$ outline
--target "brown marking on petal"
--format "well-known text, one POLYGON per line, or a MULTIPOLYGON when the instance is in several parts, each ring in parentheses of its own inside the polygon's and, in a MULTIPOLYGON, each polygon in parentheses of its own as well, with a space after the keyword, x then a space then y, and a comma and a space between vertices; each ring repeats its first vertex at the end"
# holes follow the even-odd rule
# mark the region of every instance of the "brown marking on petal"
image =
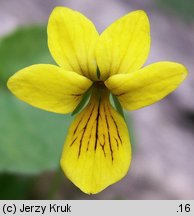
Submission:
POLYGON ((72 94, 70 95, 78 97, 84 95, 82 93, 80 94, 72 94))
MULTIPOLYGON (((86 111, 79 121, 73 133, 73 137, 75 135, 79 126, 83 119, 84 119, 85 115, 89 115, 88 114, 86 111)), ((95 106, 93 106, 91 113, 93 112, 95 106)))
POLYGON ((107 129, 108 133, 109 146, 112 160, 112 163, 114 159, 112 145, 110 136, 109 127, 110 129, 109 125, 108 120, 106 113, 105 107, 104 105, 104 110, 106 123, 108 131, 107 129))
POLYGON ((102 149, 104 153, 105 158, 106 157, 106 153, 104 148, 105 146, 105 135, 103 134, 104 141, 103 144, 101 144, 102 149))
POLYGON ((104 148, 104 144, 99 143, 101 144, 100 145, 104 154, 104 157, 106 157, 106 153, 104 148))
POLYGON ((76 132, 84 116, 82 116, 82 117, 78 123, 73 133, 74 136, 76 132))
POLYGON ((88 119, 85 126, 84 126, 82 135, 80 141, 78 155, 78 159, 81 153, 82 144, 83 138, 87 128, 89 122, 93 113, 94 107, 95 107, 94 105, 93 109, 92 109, 88 119))
POLYGON ((88 151, 89 147, 89 143, 91 138, 93 127, 94 126, 92 126, 90 135, 88 140, 87 147, 86 151, 88 151))
POLYGON ((118 96, 122 96, 128 93, 129 92, 123 92, 119 94, 113 94, 118 97, 118 96))
POLYGON ((114 137, 115 140, 117 144, 117 148, 119 148, 119 144, 117 138, 114 137))
POLYGON ((108 107, 111 117, 115 125, 117 133, 117 135, 119 139, 121 144, 122 144, 122 140, 119 132, 118 126, 113 116, 109 107, 108 107))
POLYGON ((72 144, 71 142, 70 147, 73 145, 76 140, 77 140, 78 136, 72 141, 72 144))
POLYGON ((100 112, 100 106, 101 100, 99 99, 97 112, 96 121, 96 128, 95 141, 95 146, 94 147, 95 151, 96 151, 98 139, 98 132, 99 134, 98 129, 99 120, 100 112))

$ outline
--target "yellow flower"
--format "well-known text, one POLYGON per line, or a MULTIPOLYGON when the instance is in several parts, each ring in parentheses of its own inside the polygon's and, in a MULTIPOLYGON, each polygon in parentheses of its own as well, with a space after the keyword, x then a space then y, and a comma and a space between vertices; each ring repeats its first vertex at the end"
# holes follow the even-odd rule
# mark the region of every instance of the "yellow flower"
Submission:
POLYGON ((126 175, 131 161, 131 148, 130 141, 126 124, 123 118, 112 106, 109 101, 109 94, 111 93, 117 97, 123 107, 128 110, 135 110, 154 103, 158 101, 177 88, 180 83, 184 80, 187 74, 186 68, 181 64, 170 62, 161 62, 155 63, 140 69, 145 62, 149 52, 150 46, 150 33, 148 17, 144 11, 135 11, 128 14, 111 24, 100 36, 90 20, 80 13, 64 7, 56 7, 50 16, 48 24, 48 45, 51 53, 56 62, 59 66, 44 64, 35 65, 22 69, 10 78, 8 82, 8 88, 20 99, 36 107, 52 112, 64 114, 72 112, 78 105, 81 101, 85 92, 90 88, 92 92, 90 99, 87 105, 76 117, 69 130, 64 147, 61 160, 61 165, 64 172, 71 181, 86 193, 95 193, 99 192, 108 186, 116 182, 126 175))

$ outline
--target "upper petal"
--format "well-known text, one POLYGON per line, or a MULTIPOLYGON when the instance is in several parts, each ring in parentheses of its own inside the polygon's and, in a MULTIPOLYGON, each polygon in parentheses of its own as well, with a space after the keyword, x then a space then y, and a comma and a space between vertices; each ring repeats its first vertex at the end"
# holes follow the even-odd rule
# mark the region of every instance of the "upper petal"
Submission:
POLYGON ((88 79, 74 72, 69 71, 65 71, 57 66, 51 65, 41 64, 28 67, 21 70, 12 76, 8 81, 8 87, 12 92, 15 96, 33 106, 49 111, 57 113, 67 113, 72 112, 79 103, 80 102, 85 91, 91 86, 92 82, 88 79))
POLYGON ((170 93, 175 90, 186 77, 187 75, 187 69, 182 65, 177 63, 169 62, 159 62, 150 65, 136 72, 128 74, 123 74, 115 75, 109 78, 104 84, 109 88, 112 93, 116 95, 124 108, 128 110, 135 110, 154 103, 160 100, 170 93))
POLYGON ((104 80, 110 76, 119 73, 127 73, 139 69, 145 62, 149 53, 150 45, 150 34, 149 21, 147 16, 144 11, 138 10, 140 11, 135 11, 127 14, 119 19, 108 27, 100 36, 98 43, 97 42, 96 55, 97 63, 99 67, 100 71, 101 79, 104 80))
POLYGON ((128 171, 131 159, 131 149, 127 127, 125 122, 121 116, 111 106, 107 98, 103 97, 98 100, 93 98, 85 109, 76 117, 71 126, 68 133, 61 159, 61 166, 68 178, 84 192, 86 193, 93 194, 99 192, 108 186, 116 182, 126 175, 127 171, 128 171))
POLYGON ((97 69, 95 58, 95 47, 97 40, 99 36, 94 25, 90 20, 80 13, 65 7, 56 7, 51 14, 49 19, 47 33, 48 31, 48 45, 51 53, 56 62, 62 67, 66 70, 74 71, 85 76, 89 78, 93 78, 93 76, 96 76, 96 67, 97 69))

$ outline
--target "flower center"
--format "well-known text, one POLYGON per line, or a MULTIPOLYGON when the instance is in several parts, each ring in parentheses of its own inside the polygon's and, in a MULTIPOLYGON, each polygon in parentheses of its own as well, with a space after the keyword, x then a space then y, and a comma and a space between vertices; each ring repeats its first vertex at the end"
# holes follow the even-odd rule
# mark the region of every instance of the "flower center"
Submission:
POLYGON ((90 101, 91 103, 96 104, 100 103, 100 101, 109 101, 109 96, 110 92, 106 86, 105 85, 103 81, 96 81, 93 83, 91 96, 90 101))
POLYGON ((101 87, 106 87, 103 81, 96 81, 95 80, 94 85, 101 87))
POLYGON ((108 90, 103 81, 95 81, 93 84, 94 88, 97 88, 99 90, 108 90))

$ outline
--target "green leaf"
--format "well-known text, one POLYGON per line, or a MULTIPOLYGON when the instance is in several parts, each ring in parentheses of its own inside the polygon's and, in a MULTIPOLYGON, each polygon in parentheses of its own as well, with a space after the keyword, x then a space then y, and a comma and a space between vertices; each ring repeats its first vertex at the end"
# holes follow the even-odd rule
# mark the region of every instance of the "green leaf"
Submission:
POLYGON ((169 14, 178 15, 178 18, 180 18, 187 22, 192 22, 194 19, 194 1, 192 0, 182 1, 184 0, 159 0, 155 2, 161 7, 161 8, 167 10, 165 11, 172 12, 169 14))
POLYGON ((32 27, 24 28, 18 30, 14 33, 6 37, 1 39, 0 44, 0 83, 6 84, 7 79, 16 72, 16 71, 33 64, 44 63, 49 63, 53 64, 54 62, 48 50, 47 45, 47 37, 46 28, 42 27, 36 27, 32 27))
POLYGON ((55 169, 59 166, 59 162, 63 144, 68 127, 72 119, 71 115, 60 115, 51 113, 34 108, 15 98, 6 88, 6 82, 8 78, 18 70, 30 65, 38 63, 53 63, 47 47, 47 42, 46 29, 41 27, 33 27, 31 28, 23 29, 16 32, 6 38, 1 40, 0 47, 0 129, 0 172, 26 173, 31 174, 35 174, 47 170, 55 169))
POLYGON ((9 200, 24 199, 28 199, 29 194, 32 184, 32 179, 28 177, 23 176, 19 176, 7 174, 1 174, 0 177, 0 192, 1 190, 0 196, 0 200, 9 200))

